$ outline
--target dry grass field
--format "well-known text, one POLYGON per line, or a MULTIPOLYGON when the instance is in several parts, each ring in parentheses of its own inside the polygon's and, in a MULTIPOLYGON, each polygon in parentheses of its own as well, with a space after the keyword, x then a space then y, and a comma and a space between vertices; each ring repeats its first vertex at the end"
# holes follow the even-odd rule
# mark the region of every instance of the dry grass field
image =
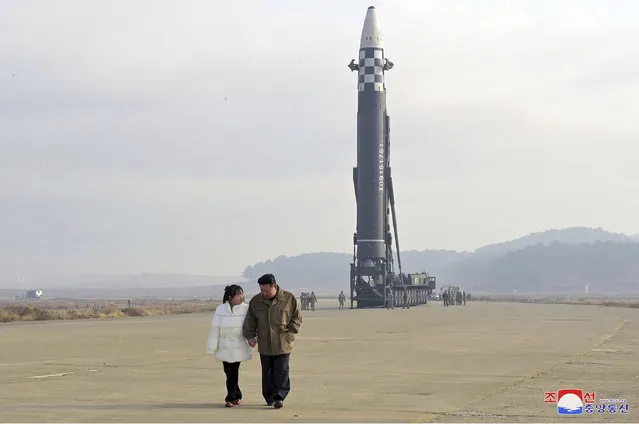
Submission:
POLYGON ((212 316, 211 312, 174 315, 141 316, 123 319, 80 319, 65 321, 18 321, 0 324, 0 417, 3 422, 298 422, 320 421, 351 422, 560 422, 555 405, 544 403, 544 392, 570 387, 596 392, 599 397, 626 398, 630 404, 629 414, 582 416, 573 421, 638 421, 639 369, 639 309, 557 304, 470 302, 464 307, 445 308, 438 302, 405 310, 336 310, 332 301, 321 301, 318 311, 304 311, 304 321, 291 362, 292 391, 281 411, 265 407, 260 395, 260 369, 257 357, 242 365, 240 378, 245 404, 234 408, 221 407, 225 391, 222 365, 203 351, 212 316))
POLYGON ((137 299, 130 307, 126 301, 104 300, 49 300, 0 302, 0 323, 18 321, 38 321, 61 320, 90 319, 108 319, 141 316, 150 316, 207 312, 212 312, 219 303, 212 300, 201 300, 183 301, 137 299))

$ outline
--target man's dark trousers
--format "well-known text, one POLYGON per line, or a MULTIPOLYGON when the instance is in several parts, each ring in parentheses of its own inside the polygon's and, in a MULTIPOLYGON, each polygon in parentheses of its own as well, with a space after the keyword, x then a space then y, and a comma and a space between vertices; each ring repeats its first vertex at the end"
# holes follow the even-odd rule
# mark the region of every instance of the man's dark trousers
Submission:
POLYGON ((268 355, 260 354, 261 365, 262 369, 262 393, 265 400, 269 405, 276 401, 284 401, 290 390, 289 365, 290 353, 277 355, 268 355))
POLYGON ((226 402, 233 402, 242 399, 242 393, 239 386, 239 370, 241 362, 237 362, 231 363, 223 361, 223 368, 226 375, 226 379, 227 395, 225 399, 226 402))

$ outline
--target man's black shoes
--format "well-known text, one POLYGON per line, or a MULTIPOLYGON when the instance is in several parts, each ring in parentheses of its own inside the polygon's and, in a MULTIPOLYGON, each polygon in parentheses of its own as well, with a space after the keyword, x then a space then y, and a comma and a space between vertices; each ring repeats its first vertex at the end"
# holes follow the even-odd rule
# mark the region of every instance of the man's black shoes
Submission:
POLYGON ((283 407, 283 401, 278 399, 270 399, 266 400, 266 405, 269 407, 274 407, 275 409, 279 409, 283 407))

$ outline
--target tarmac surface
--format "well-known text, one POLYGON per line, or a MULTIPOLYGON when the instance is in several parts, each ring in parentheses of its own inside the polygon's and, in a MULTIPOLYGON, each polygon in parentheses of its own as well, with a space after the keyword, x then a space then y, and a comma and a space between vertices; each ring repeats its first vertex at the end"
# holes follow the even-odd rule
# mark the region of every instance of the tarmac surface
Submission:
POLYGON ((240 379, 245 404, 231 408, 224 408, 225 382, 221 364, 204 352, 212 313, 123 319, 0 324, 0 422, 357 422, 482 422, 639 421, 639 309, 568 305, 469 302, 466 306, 444 308, 440 301, 407 310, 335 310, 331 301, 323 301, 320 310, 303 312, 304 320, 291 361, 292 390, 281 410, 266 407, 261 397, 259 357, 241 364, 240 379), (569 388, 596 392, 597 398, 621 398, 629 401, 628 415, 608 413, 568 417, 558 416, 556 404, 544 403, 544 392, 569 388))

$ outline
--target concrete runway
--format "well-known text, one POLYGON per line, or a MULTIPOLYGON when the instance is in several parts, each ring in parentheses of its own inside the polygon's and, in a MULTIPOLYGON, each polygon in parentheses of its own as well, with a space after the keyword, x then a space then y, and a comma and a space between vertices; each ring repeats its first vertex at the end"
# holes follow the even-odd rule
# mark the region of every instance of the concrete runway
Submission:
POLYGON ((212 314, 201 314, 102 321, 79 321, 0 324, 0 421, 7 422, 248 422, 332 421, 337 422, 533 422, 566 421, 557 414, 555 404, 544 403, 544 392, 570 387, 595 392, 599 398, 626 398, 630 404, 629 414, 581 416, 578 421, 639 421, 639 310, 589 306, 470 302, 464 307, 445 308, 439 302, 407 310, 338 310, 325 308, 312 312, 304 310, 304 322, 291 361, 292 392, 280 411, 265 406, 261 397, 259 358, 255 357, 241 366, 240 379, 245 405, 224 409, 225 382, 221 364, 204 352, 212 314))

